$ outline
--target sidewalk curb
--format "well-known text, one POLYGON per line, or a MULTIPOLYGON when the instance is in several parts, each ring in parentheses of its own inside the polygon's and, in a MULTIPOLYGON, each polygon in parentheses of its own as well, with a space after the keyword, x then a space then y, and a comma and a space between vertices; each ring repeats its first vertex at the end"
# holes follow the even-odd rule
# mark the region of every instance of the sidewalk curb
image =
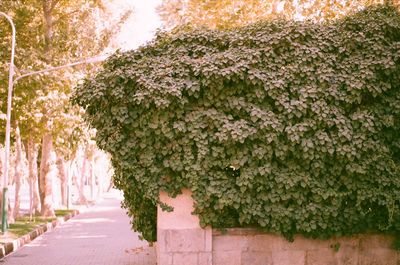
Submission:
POLYGON ((34 230, 27 234, 11 241, 6 243, 0 244, 0 259, 4 258, 4 257, 20 248, 26 244, 29 243, 39 236, 43 234, 48 231, 52 231, 56 227, 59 225, 64 223, 73 217, 79 214, 79 210, 73 210, 73 212, 63 217, 59 217, 55 220, 46 224, 44 224, 38 227, 34 230))

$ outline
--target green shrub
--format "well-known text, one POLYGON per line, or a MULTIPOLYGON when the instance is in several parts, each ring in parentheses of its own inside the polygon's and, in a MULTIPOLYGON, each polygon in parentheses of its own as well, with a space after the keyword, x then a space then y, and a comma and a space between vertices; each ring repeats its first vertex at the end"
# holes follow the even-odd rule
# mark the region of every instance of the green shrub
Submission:
POLYGON ((326 24, 318 24, 282 21, 265 22, 227 31, 199 30, 182 30, 177 33, 160 33, 152 43, 135 51, 115 53, 104 65, 104 69, 93 78, 89 78, 77 88, 73 101, 86 109, 86 120, 97 130, 96 141, 99 146, 112 154, 116 186, 125 192, 124 205, 132 219, 134 229, 140 231, 146 240, 155 241, 156 212, 159 190, 164 190, 175 196, 183 187, 192 190, 195 203, 195 213, 199 215, 201 224, 216 227, 251 226, 282 234, 289 239, 296 233, 320 238, 366 232, 400 232, 400 136, 400 15, 394 8, 387 6, 375 6, 339 21, 326 24))

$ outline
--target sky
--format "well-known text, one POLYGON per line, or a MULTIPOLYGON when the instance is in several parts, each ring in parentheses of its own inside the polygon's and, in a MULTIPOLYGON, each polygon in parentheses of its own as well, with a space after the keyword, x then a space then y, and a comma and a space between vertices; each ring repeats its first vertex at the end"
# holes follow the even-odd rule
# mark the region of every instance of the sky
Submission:
POLYGON ((161 3, 161 0, 112 0, 112 5, 116 12, 128 7, 129 8, 133 8, 134 12, 122 28, 116 39, 117 46, 123 50, 127 50, 134 49, 144 44, 153 38, 156 30, 158 28, 162 25, 159 17, 155 10, 157 6, 161 3))

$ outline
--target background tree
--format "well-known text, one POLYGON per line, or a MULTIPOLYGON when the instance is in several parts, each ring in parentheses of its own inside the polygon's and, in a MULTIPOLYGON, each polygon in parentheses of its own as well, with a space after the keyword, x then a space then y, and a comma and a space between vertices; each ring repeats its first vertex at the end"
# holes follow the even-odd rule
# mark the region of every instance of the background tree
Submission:
MULTIPOLYGON (((127 10, 118 17, 114 18, 103 1, 95 0, 64 1, 58 0, 35 0, 31 1, 17 0, 6 0, 1 2, 1 10, 12 16, 17 28, 17 45, 15 62, 19 75, 21 68, 25 71, 41 70, 50 66, 55 66, 64 64, 100 54, 110 45, 112 38, 118 31, 122 23, 132 14, 132 10, 127 10)), ((76 148, 73 143, 80 134, 76 133, 72 138, 67 129, 77 127, 81 125, 79 109, 69 109, 68 100, 72 87, 83 73, 96 67, 87 65, 76 69, 70 69, 40 76, 33 76, 19 81, 15 87, 13 113, 12 119, 19 121, 22 141, 28 146, 29 170, 30 182, 32 183, 31 198, 35 202, 37 172, 36 167, 37 154, 36 150, 41 150, 40 169, 40 186, 42 206, 40 210, 46 215, 53 215, 52 203, 43 203, 50 197, 52 192, 51 187, 56 171, 54 150, 64 159, 68 159, 76 148)), ((4 21, 0 21, 0 103, 5 103, 8 66, 5 62, 9 56, 10 31, 4 21)), ((0 114, 5 112, 5 104, 1 104, 0 114)), ((32 201, 32 210, 39 210, 36 204, 32 201)), ((0 132, 1 137, 5 132, 0 132)))
MULTIPOLYGON (((172 28, 179 25, 190 25, 196 27, 219 28, 219 29, 236 27, 253 23, 257 21, 279 17, 300 20, 309 19, 317 21, 339 18, 345 15, 359 10, 366 6, 373 4, 385 2, 381 0, 351 0, 347 1, 325 0, 292 0, 288 1, 272 0, 243 0, 239 1, 223 0, 218 1, 212 0, 164 0, 158 8, 158 12, 166 28, 172 28)), ((399 4, 398 0, 393 1, 393 4, 399 4)))

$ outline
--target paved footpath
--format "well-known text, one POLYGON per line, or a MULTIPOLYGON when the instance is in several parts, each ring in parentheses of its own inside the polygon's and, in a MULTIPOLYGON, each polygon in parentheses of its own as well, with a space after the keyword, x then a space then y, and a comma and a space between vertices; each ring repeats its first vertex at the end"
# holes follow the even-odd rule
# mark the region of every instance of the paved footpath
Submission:
POLYGON ((114 192, 107 194, 99 203, 61 225, 51 232, 46 233, 0 261, 0 265, 4 264, 7 265, 155 265, 155 258, 154 249, 148 247, 148 242, 138 240, 138 235, 131 230, 129 219, 120 205, 121 198, 114 192))

